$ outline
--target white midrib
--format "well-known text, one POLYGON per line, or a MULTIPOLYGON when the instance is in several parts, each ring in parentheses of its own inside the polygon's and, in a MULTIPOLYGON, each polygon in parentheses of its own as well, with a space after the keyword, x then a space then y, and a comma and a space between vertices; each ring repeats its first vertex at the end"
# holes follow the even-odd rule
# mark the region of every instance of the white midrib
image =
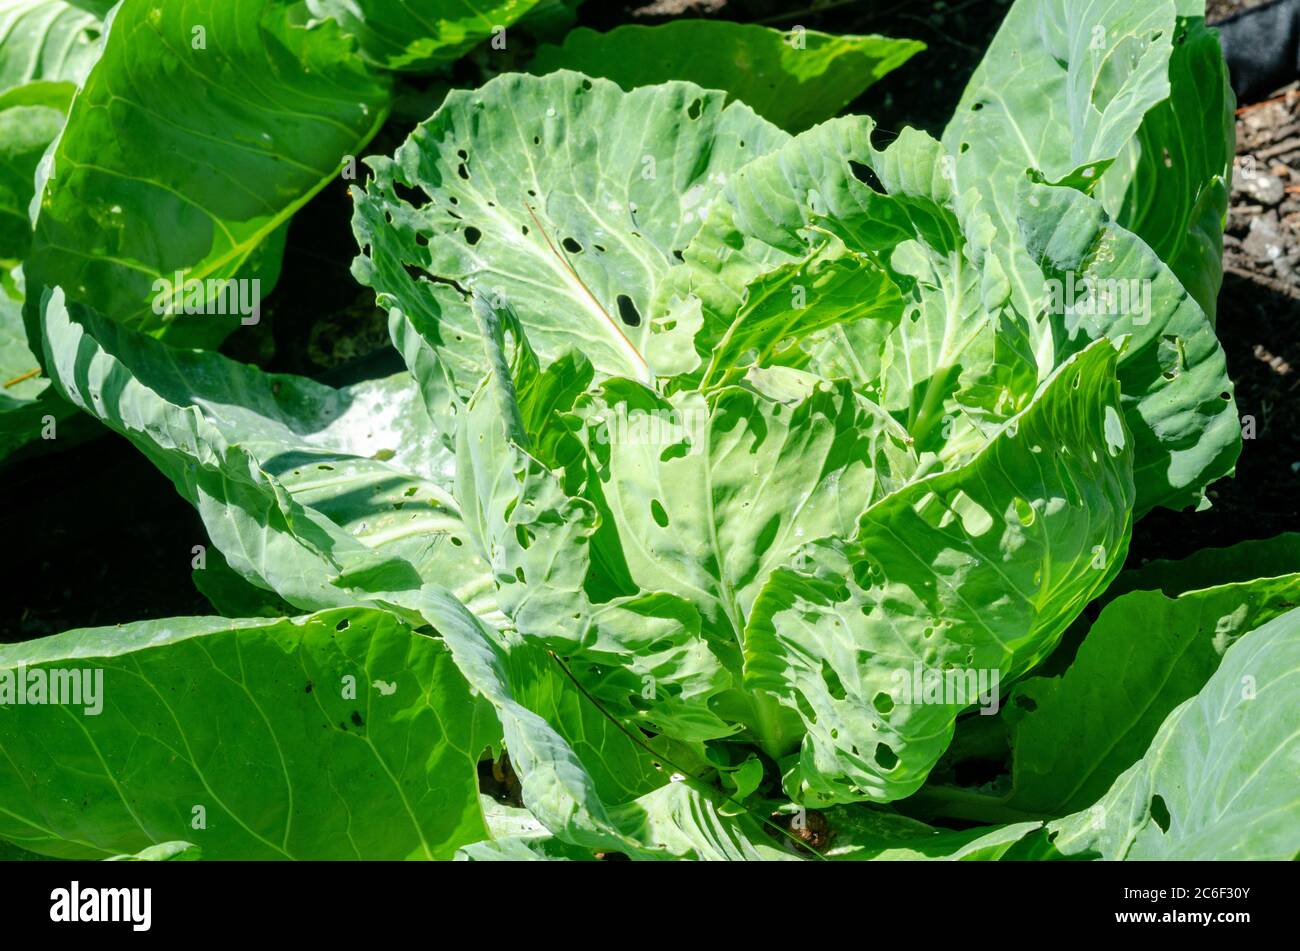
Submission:
MULTIPOLYGON (((530 242, 527 246, 534 257, 539 257, 550 271, 557 276, 572 297, 577 298, 586 313, 593 317, 597 325, 605 329, 615 349, 623 358, 637 381, 647 384, 653 383, 653 375, 645 358, 617 325, 611 316, 594 297, 591 291, 557 258, 558 250, 552 255, 545 235, 538 235, 544 244, 540 254, 535 243, 530 242)), ((512 234, 517 227, 516 223, 509 220, 496 208, 479 203, 478 208, 482 213, 494 219, 501 234, 512 234)))

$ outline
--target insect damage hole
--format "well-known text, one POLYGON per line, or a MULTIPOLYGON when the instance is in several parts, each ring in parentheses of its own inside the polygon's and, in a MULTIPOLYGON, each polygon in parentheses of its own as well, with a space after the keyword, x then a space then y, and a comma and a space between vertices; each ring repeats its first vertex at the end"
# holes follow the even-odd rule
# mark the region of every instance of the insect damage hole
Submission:
POLYGON ((561 242, 562 247, 568 252, 572 254, 581 253, 584 249, 582 244, 572 237, 565 237, 561 242))
POLYGON ((875 760, 881 768, 887 771, 892 770, 899 762, 898 757, 891 747, 882 742, 877 745, 875 753, 875 760))
POLYGON ((1150 811, 1151 816, 1163 833, 1167 833, 1171 822, 1171 816, 1166 803, 1161 795, 1157 794, 1151 798, 1150 811))
POLYGON ((626 326, 635 328, 641 325, 641 317, 634 303, 627 294, 619 294, 616 298, 616 303, 620 318, 626 326))
POLYGON ((419 189, 408 185, 400 181, 394 180, 392 186, 395 196, 401 201, 412 206, 422 205, 425 201, 425 195, 423 191, 419 189))
POLYGON ((874 170, 869 165, 850 159, 849 163, 850 169, 855 178, 876 192, 882 194, 887 194, 883 184, 874 170))

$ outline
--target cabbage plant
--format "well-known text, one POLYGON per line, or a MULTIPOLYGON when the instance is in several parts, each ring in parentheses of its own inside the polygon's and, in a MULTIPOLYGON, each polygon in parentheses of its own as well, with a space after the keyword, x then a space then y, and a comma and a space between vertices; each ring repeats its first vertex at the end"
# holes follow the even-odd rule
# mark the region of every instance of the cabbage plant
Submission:
MULTIPOLYGON (((222 616, 141 622, 0 647, 0 685, 65 670, 103 672, 102 710, 81 717, 38 704, 0 706, 0 838, 57 857, 107 857, 177 841, 166 855, 220 858, 651 858, 733 859, 1293 857, 1300 845, 1300 808, 1288 775, 1300 645, 1300 552, 1294 536, 1124 573, 1133 522, 1153 509, 1203 506, 1207 485, 1233 472, 1242 426, 1213 322, 1232 152, 1232 99, 1217 41, 1196 0, 1104 5, 1017 0, 940 140, 911 128, 887 135, 867 117, 748 106, 745 89, 711 89, 634 60, 634 37, 585 33, 539 54, 537 67, 454 92, 354 189, 355 279, 376 292, 406 371, 340 388, 235 362, 132 317, 140 294, 111 257, 71 264, 55 252, 78 192, 56 176, 45 184, 25 274, 29 341, 54 393, 135 444, 196 508, 209 534, 194 580, 222 616), (979 788, 957 781, 963 759, 992 748, 1006 770, 979 788)), ((359 46, 338 67, 376 78, 461 55, 463 39, 392 44, 401 25, 360 22, 368 4, 308 4, 359 46)), ((297 177, 268 215, 228 230, 251 264, 314 185, 297 177)), ((89 129, 113 30, 46 161, 56 167, 89 129)), ((865 46, 892 69, 914 48, 865 46)))

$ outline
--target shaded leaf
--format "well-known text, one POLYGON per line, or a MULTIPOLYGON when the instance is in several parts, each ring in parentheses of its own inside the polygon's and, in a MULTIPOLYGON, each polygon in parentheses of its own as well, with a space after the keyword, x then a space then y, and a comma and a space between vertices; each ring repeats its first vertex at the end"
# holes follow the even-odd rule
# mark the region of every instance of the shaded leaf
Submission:
POLYGON ((16 690, 16 678, 68 671, 97 687, 79 706, 6 703, 0 707, 0 788, 6 808, 0 815, 0 834, 27 849, 66 858, 98 858, 139 851, 183 837, 201 848, 205 858, 440 858, 486 834, 477 798, 476 765, 480 753, 500 736, 487 704, 472 697, 445 647, 383 611, 344 609, 288 620, 173 619, 78 631, 0 648, 0 684, 16 690))
POLYGON ((787 33, 754 24, 687 18, 654 26, 624 25, 603 34, 582 26, 569 32, 560 46, 542 45, 528 69, 540 75, 564 68, 613 80, 626 89, 684 79, 707 89, 722 89, 780 127, 795 133, 835 115, 874 83, 925 48, 921 42, 876 36, 832 35, 802 28, 787 33))
POLYGON ((1294 779, 1300 756, 1300 735, 1296 734, 1294 712, 1300 699, 1300 610, 1292 610, 1240 638, 1226 653, 1218 669, 1196 696, 1185 701, 1167 716, 1143 758, 1121 775, 1103 798, 1086 810, 1049 825, 1055 848, 1065 855, 1095 854, 1107 859, 1212 859, 1293 860, 1300 851, 1300 796, 1294 779))

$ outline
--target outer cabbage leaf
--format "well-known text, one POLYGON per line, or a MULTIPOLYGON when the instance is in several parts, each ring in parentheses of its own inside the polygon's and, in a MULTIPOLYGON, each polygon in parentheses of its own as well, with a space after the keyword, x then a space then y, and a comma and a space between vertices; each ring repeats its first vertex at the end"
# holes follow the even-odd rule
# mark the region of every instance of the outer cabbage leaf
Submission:
POLYGON ((28 643, 0 646, 0 675, 7 679, 58 670, 102 671, 101 711, 93 716, 71 706, 6 703, 0 709, 1 835, 26 849, 66 858, 103 858, 185 838, 210 858, 441 858, 487 834, 477 797, 476 763, 483 750, 501 736, 488 704, 472 696, 444 646, 383 611, 344 608, 287 620, 174 619, 76 631, 28 643))
POLYGON ((394 3, 389 0, 307 0, 308 7, 314 15, 333 17, 345 31, 357 38, 361 54, 372 63, 387 69, 422 71, 453 62, 478 43, 494 35, 506 36, 506 28, 538 5, 538 0, 491 0, 476 2, 469 0, 436 0, 416 4, 394 3))
POLYGON ((246 579, 231 568, 219 549, 205 551, 203 562, 191 571, 191 580, 220 616, 232 618, 269 617, 288 617, 297 613, 293 607, 273 592, 246 579))
POLYGON ((1147 113, 1135 137, 1101 178, 1096 193, 1119 223, 1144 239, 1173 272, 1213 322, 1222 278, 1222 238, 1231 184, 1235 137, 1235 101, 1216 33, 1204 25, 1204 0, 1178 0, 1178 18, 1169 68, 1170 96, 1147 113))
POLYGON ((214 343, 240 319, 177 315, 161 296, 156 281, 244 278, 262 280, 266 292, 277 274, 284 225, 372 136, 386 116, 389 87, 357 61, 350 44, 331 21, 302 26, 290 0, 264 0, 238 4, 214 0, 185 0, 161 5, 147 0, 123 0, 108 20, 102 53, 74 100, 63 133, 45 163, 27 278, 35 296, 41 287, 62 286, 68 296, 129 325, 157 333, 167 327, 175 342, 214 343))
POLYGON ((1099 799, 1122 772, 1141 757, 1170 711, 1204 687, 1227 650, 1244 634, 1300 605, 1300 536, 1290 535, 1227 549, 1202 551, 1187 563, 1165 562, 1122 574, 1104 595, 1104 605, 1068 668, 1058 677, 1038 676, 1024 680, 1013 689, 1002 712, 1012 746, 1010 786, 1002 795, 992 791, 930 788, 925 799, 949 815, 969 819, 1022 816, 1059 816, 1084 809, 1099 799))
POLYGON ((104 861, 198 861, 202 856, 202 851, 200 847, 187 841, 177 840, 150 846, 134 854, 123 854, 110 857, 104 861))
POLYGON ((1158 504, 1176 509, 1202 501, 1206 484, 1232 471, 1241 447, 1241 429, 1224 353, 1205 314, 1168 269, 1145 244, 1111 221, 1097 202, 1069 189, 1057 189, 1025 182, 1020 192, 1029 210, 1019 220, 1023 241, 1043 279, 1061 290, 1061 306, 1045 316, 1057 355, 1074 351, 1083 342, 1103 335, 1114 340, 1128 337, 1119 369, 1126 419, 1135 439, 1135 478, 1139 491, 1137 510, 1139 516, 1158 504), (1066 302, 1068 282, 1092 281, 1099 302, 1105 294, 1122 301, 1126 287, 1131 301, 1140 293, 1144 304, 1112 314, 1102 308, 1070 307, 1066 302))
POLYGON ((833 116, 872 85, 926 47, 922 42, 878 36, 833 35, 810 30, 779 31, 758 25, 699 19, 682 19, 654 26, 624 25, 603 34, 582 26, 567 33, 562 46, 542 45, 528 69, 540 75, 564 68, 613 80, 625 89, 683 79, 708 89, 721 89, 782 128, 796 133, 833 116))
POLYGON ((80 82, 95 60, 101 31, 98 17, 60 0, 0 0, 0 93, 37 80, 80 82))
POLYGON ((0 4, 0 267, 13 268, 25 256, 30 242, 29 207, 35 191, 35 172, 43 154, 62 128, 74 92, 97 57, 101 27, 98 19, 59 0, 3 0, 0 4))
POLYGON ((469 538, 449 489, 449 457, 441 449, 414 389, 401 380, 374 381, 339 390, 296 377, 267 374, 210 352, 177 350, 62 299, 61 290, 48 295, 41 326, 45 360, 60 394, 136 444, 198 510, 212 540, 239 575, 304 610, 374 601, 383 604, 430 581, 451 587, 484 614, 496 610, 491 580, 468 546, 469 538))
POLYGON ((48 449, 65 448, 100 432, 99 426, 59 396, 41 370, 39 360, 32 352, 23 321, 23 302, 25 287, 21 267, 5 274, 0 268, 0 462, 21 454, 26 457, 48 449))
POLYGON ((93 14, 102 19, 116 4, 120 0, 66 0, 72 6, 93 14))
POLYGON ((1221 275, 1219 256, 1231 158, 1232 100, 1216 38, 1203 28, 1203 0, 1164 0, 1134 5, 1095 0, 1017 0, 977 69, 943 137, 954 159, 960 190, 978 196, 1005 238, 994 248, 1011 276, 1018 305, 1027 311, 1040 296, 1030 255, 1012 241, 1020 212, 1014 189, 1030 169, 1049 180, 1105 197, 1108 209, 1160 253, 1212 320, 1221 275))
POLYGON ((11 268, 20 263, 30 245, 29 205, 35 192, 35 174, 42 156, 63 126, 68 106, 75 91, 72 83, 36 81, 0 93, 0 267, 11 268))
POLYGON ((73 411, 49 393, 27 341, 21 315, 23 282, 19 273, 10 273, 27 254, 31 239, 29 210, 35 191, 35 176, 41 157, 60 132, 77 86, 99 54, 100 20, 59 0, 3 0, 0 4, 0 385, 0 459, 41 435, 49 435, 48 422, 52 419, 56 427, 73 411))
POLYGON ((7 289, 0 285, 0 374, 3 387, 0 391, 0 459, 39 436, 44 416, 60 403, 48 394, 49 381, 41 377, 38 364, 28 345, 22 321, 22 302, 10 296, 7 289))
POLYGON ((958 831, 936 828, 903 816, 863 806, 836 806, 827 811, 825 815, 834 835, 831 845, 824 853, 827 859, 845 861, 906 861, 929 860, 970 861, 997 861, 1029 834, 1041 828, 1040 822, 1025 822, 999 826, 984 826, 958 831))
POLYGON ((1300 852, 1300 792, 1294 780, 1300 756, 1300 737, 1295 728, 1295 711, 1300 700, 1300 609, 1294 609, 1243 636, 1224 653, 1222 663, 1198 694, 1178 706, 1165 720, 1144 756, 1117 779, 1108 792, 1093 807, 1049 825, 1055 848, 1065 855, 1098 855, 1106 859, 1163 860, 1293 860, 1300 852))
POLYGON ((1248 590, 1248 582, 1283 576, 1300 570, 1300 532, 1288 532, 1271 538, 1248 541, 1225 548, 1205 548, 1179 560, 1157 559, 1123 572, 1104 594, 1107 602, 1131 591, 1160 591, 1169 598, 1176 598, 1186 593, 1228 585, 1247 585, 1240 590, 1248 590))
POLYGON ((1222 655, 1243 635, 1300 604, 1300 562, 1291 562, 1289 575, 1282 564, 1274 565, 1275 576, 1188 592, 1172 599, 1157 591, 1134 591, 1109 603, 1093 625, 1070 668, 1060 678, 1032 678, 1017 686, 1008 709, 1014 753, 1010 809, 1045 815, 1061 815, 1083 809, 1103 795, 1123 770, 1140 758, 1168 713, 1202 687, 1219 665, 1222 655))

